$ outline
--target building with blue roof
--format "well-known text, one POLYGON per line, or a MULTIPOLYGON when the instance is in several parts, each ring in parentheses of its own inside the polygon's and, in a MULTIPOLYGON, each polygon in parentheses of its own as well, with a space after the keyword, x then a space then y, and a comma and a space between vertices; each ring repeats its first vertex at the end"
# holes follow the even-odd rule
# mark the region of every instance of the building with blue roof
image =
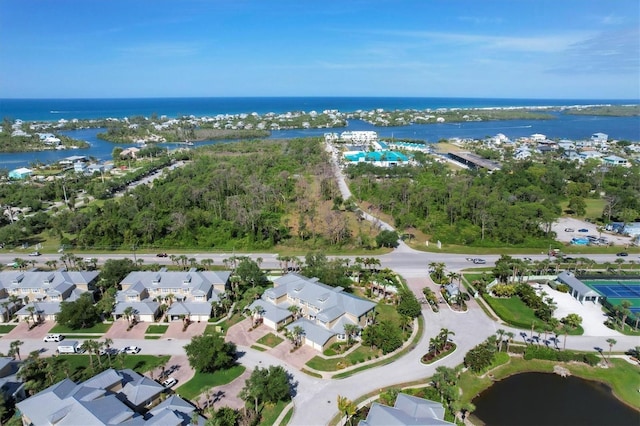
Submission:
POLYGON ((409 164, 409 157, 406 155, 400 152, 385 150, 380 151, 368 151, 370 152, 360 151, 356 152, 352 151, 344 153, 343 157, 346 162, 353 164, 363 163, 366 162, 379 167, 391 167, 409 164))

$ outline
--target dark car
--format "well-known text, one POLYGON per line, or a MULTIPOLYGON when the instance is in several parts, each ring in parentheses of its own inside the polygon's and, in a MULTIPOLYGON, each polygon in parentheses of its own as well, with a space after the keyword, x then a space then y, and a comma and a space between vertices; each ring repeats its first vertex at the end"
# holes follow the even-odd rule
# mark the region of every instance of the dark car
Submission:
POLYGON ((624 257, 628 256, 628 253, 626 252, 620 252, 615 255, 619 257, 624 257))
POLYGON ((589 230, 585 228, 582 228, 577 231, 581 233, 585 233, 589 232, 589 230))
POLYGON ((159 253, 158 252, 157 257, 159 257, 163 258, 168 257, 168 254, 166 253, 159 253))

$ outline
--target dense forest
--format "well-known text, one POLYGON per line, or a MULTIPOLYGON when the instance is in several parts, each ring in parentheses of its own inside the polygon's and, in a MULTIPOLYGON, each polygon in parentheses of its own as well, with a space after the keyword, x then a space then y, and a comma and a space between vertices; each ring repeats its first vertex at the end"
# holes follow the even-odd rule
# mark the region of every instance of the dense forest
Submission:
POLYGON ((306 247, 329 245, 342 245, 353 241, 351 227, 356 215, 335 201, 337 190, 326 155, 318 139, 297 139, 284 141, 252 141, 201 147, 191 163, 168 174, 166 178, 156 180, 152 186, 140 185, 121 198, 110 199, 76 211, 66 211, 57 215, 52 224, 55 233, 62 237, 70 234, 69 242, 78 247, 113 248, 125 246, 186 248, 245 249, 270 248, 279 244, 300 245, 306 247))
POLYGON ((640 167, 630 168, 617 167, 605 168, 597 161, 589 162, 578 168, 575 163, 556 161, 536 163, 530 161, 506 163, 501 170, 490 173, 480 170, 463 170, 455 172, 444 164, 421 157, 419 166, 393 169, 380 169, 364 164, 349 167, 346 171, 351 180, 351 191, 356 198, 393 217, 398 229, 415 228, 443 243, 483 246, 501 246, 544 247, 554 238, 549 225, 563 213, 561 205, 568 203, 576 214, 583 217, 586 199, 604 197, 606 203, 600 219, 604 221, 618 220, 631 222, 640 216, 640 167))

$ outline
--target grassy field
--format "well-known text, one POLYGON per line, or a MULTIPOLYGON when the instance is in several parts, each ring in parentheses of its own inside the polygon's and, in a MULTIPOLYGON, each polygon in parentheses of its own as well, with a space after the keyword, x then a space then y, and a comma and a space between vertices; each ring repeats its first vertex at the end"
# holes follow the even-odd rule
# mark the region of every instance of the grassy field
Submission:
POLYGON ((366 346, 361 346, 350 353, 343 357, 328 359, 318 356, 315 357, 308 361, 306 365, 311 368, 320 371, 336 371, 365 361, 371 359, 373 359, 380 355, 380 350, 374 350, 366 346))
POLYGON ((155 325, 151 324, 153 325, 149 325, 145 332, 147 334, 164 334, 167 330, 168 329, 168 325, 155 325))
POLYGON ((238 365, 226 370, 218 371, 214 373, 196 373, 192 379, 178 387, 175 391, 184 398, 191 400, 195 399, 201 394, 213 387, 223 385, 231 382, 241 375, 245 371, 245 367, 241 365, 238 365))
MULTIPOLYGON (((282 411, 289 403, 289 401, 280 401, 276 404, 265 404, 262 409, 261 413, 261 418, 259 424, 261 426, 269 426, 273 425, 278 417, 282 411)), ((291 409, 291 414, 293 411, 291 409)))
POLYGON ((536 327, 542 327, 546 324, 536 317, 533 310, 524 304, 520 298, 515 296, 508 298, 494 298, 488 295, 483 295, 484 298, 498 316, 504 321, 512 325, 522 328, 531 328, 532 323, 536 327))
POLYGON ((16 327, 16 325, 14 324, 4 324, 0 325, 0 334, 4 334, 8 333, 16 327))
POLYGON ((268 333, 268 334, 258 339, 256 343, 257 343, 268 346, 272 348, 275 347, 282 342, 283 342, 284 339, 272 333, 268 333))
POLYGON ((98 323, 91 328, 79 329, 72 329, 66 326, 61 325, 57 323, 50 331, 50 333, 69 334, 103 334, 107 332, 110 328, 112 324, 98 323))
MULTIPOLYGON (((544 328, 546 323, 536 317, 533 310, 524 304, 520 298, 516 296, 509 298, 494 298, 488 295, 483 295, 484 300, 488 303, 496 314, 504 321, 514 326, 530 330, 533 324, 533 328, 544 328)), ((575 329, 570 331, 568 335, 582 335, 584 332, 583 328, 580 326, 575 329)))

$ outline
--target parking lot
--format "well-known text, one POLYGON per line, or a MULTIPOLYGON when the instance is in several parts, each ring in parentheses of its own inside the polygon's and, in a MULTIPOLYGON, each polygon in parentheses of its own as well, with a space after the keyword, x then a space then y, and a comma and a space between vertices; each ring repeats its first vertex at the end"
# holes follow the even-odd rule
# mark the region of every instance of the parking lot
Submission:
POLYGON ((600 232, 597 225, 582 220, 571 218, 561 218, 552 224, 552 231, 556 233, 558 242, 569 243, 574 238, 585 238, 589 236, 603 237, 607 239, 609 243, 615 246, 629 246, 631 243, 631 238, 615 233, 604 231, 600 232), (588 232, 578 232, 582 229, 586 229, 588 232))

